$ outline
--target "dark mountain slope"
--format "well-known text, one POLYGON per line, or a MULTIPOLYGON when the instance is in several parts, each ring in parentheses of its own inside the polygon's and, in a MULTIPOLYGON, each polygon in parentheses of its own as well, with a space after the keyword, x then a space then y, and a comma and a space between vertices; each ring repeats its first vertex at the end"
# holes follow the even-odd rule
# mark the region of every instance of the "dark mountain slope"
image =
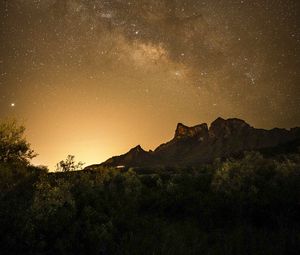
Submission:
POLYGON ((155 157, 154 159, 153 154, 142 149, 140 145, 138 145, 125 154, 119 156, 115 156, 109 159, 100 165, 107 166, 133 166, 150 165, 154 163, 155 161, 155 157))

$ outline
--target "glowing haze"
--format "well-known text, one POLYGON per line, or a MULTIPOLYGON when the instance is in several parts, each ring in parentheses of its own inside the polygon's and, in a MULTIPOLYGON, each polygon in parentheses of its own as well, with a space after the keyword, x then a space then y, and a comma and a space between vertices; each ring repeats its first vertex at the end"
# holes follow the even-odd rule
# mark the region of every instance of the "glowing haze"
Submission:
POLYGON ((299 10, 299 0, 255 0, 251 1, 221 0, 131 0, 1 0, 0 117, 15 117, 26 123, 28 139, 39 155, 34 163, 47 165, 51 168, 70 153, 88 164, 101 162, 111 156, 119 154, 140 143, 146 149, 151 149, 172 137, 177 121, 192 125, 202 122, 210 122, 218 116, 243 118, 257 127, 289 127, 300 125, 299 53, 300 38, 298 22, 299 10))

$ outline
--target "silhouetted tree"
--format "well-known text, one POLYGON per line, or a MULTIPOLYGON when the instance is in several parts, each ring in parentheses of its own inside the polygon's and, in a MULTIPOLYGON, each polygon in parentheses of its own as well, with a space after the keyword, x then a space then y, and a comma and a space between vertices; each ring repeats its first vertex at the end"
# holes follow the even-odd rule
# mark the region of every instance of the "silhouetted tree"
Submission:
POLYGON ((12 163, 10 162, 19 163, 23 163, 28 164, 30 160, 36 156, 35 152, 30 148, 30 144, 26 140, 24 136, 25 128, 23 125, 19 125, 15 120, 11 120, 7 121, 0 121, 0 162, 5 163, 12 163))
POLYGON ((66 159, 59 162, 56 166, 56 171, 66 172, 82 170, 84 163, 79 161, 77 164, 75 161, 75 156, 73 155, 68 155, 66 159))

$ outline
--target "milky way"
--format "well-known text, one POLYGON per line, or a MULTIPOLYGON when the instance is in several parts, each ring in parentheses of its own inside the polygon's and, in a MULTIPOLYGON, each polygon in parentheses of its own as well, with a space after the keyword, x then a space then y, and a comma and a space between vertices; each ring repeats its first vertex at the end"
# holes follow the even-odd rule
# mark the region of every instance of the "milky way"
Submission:
POLYGON ((124 152, 140 142, 145 149, 151 149, 172 136, 177 122, 182 122, 188 125, 211 121, 219 116, 243 118, 257 127, 269 128, 276 127, 292 127, 300 124, 299 52, 300 48, 299 17, 299 0, 255 0, 251 1, 215 0, 204 1, 186 0, 139 0, 135 1, 113 0, 1 0, 0 91, 0 117, 15 117, 25 123, 29 140, 40 155, 34 163, 52 166, 68 154, 73 154, 83 161, 90 163, 100 162, 110 156, 124 152))

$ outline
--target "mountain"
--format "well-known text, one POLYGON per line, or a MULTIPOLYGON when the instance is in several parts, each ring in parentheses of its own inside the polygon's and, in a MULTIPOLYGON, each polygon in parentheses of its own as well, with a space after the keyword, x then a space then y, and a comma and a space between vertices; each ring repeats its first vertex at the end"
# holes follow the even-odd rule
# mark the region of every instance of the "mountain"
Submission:
POLYGON ((211 123, 210 127, 205 123, 191 127, 186 126, 181 123, 178 124, 175 132, 174 138, 168 142, 159 146, 153 151, 146 151, 142 149, 140 145, 132 149, 125 154, 113 157, 102 163, 100 166, 113 167, 142 167, 165 166, 196 166, 200 164, 210 163, 217 158, 225 158, 240 155, 243 151, 257 150, 270 152, 274 149, 280 151, 282 146, 288 148, 291 143, 295 146, 299 146, 300 134, 300 128, 284 129, 275 128, 271 130, 257 129, 251 126, 243 120, 235 118, 228 119, 218 118, 211 123))

